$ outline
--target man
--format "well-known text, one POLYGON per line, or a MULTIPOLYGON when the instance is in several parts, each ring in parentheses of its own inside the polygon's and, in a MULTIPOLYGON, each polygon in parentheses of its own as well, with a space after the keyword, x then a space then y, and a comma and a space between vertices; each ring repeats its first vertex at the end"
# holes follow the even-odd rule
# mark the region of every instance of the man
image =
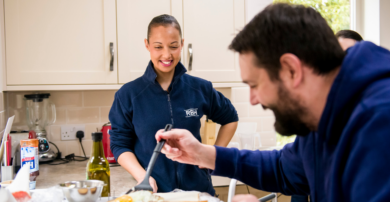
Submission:
POLYGON ((354 45, 355 45, 355 43, 363 40, 363 39, 360 35, 360 34, 352 30, 341 30, 336 33, 336 36, 341 46, 344 51, 348 49, 350 47, 354 45))
MULTIPOLYGON (((249 151, 202 145, 188 131, 177 129, 164 133, 160 130, 156 135, 156 140, 167 139, 163 152, 167 157, 175 161, 197 165, 213 170, 213 174, 237 179, 253 187, 270 192, 280 192, 287 195, 310 195, 312 201, 354 201, 390 201, 390 152, 389 148, 390 136, 390 51, 368 42, 358 43, 344 53, 332 31, 320 14, 311 8, 281 4, 274 4, 267 7, 245 26, 232 42, 230 48, 238 52, 242 79, 250 88, 250 100, 252 105, 259 104, 273 111, 275 116, 275 129, 282 135, 298 134, 295 143, 287 144, 281 151, 249 151)), ((235 201, 257 201, 256 197, 249 195, 235 196, 235 201)))

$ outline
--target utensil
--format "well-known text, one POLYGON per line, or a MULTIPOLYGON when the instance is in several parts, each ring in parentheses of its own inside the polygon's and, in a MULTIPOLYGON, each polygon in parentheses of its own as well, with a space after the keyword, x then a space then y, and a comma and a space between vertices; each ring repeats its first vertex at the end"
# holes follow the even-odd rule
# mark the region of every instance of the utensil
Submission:
POLYGON ((84 202, 86 201, 91 202, 95 202, 101 195, 102 190, 104 185, 104 182, 99 180, 85 180, 83 181, 69 181, 62 183, 59 184, 59 187, 63 189, 62 190, 65 196, 69 202, 84 202))
POLYGON ((7 157, 3 153, 8 151, 4 151, 6 146, 7 145, 5 145, 9 135, 13 122, 15 116, 13 116, 8 119, 3 135, 4 133, 3 138, 0 147, 0 162, 3 161, 4 161, 4 164, 2 165, 6 166, 7 164, 7 157))
POLYGON ((7 138, 7 139, 5 143, 6 147, 6 151, 5 149, 7 160, 7 166, 11 166, 12 149, 12 148, 11 144, 12 140, 11 136, 8 133, 7 138))
MULTIPOLYGON (((150 186, 149 179, 152 172, 153 168, 158 156, 161 152, 161 150, 164 145, 166 141, 163 139, 161 139, 161 141, 157 143, 147 169, 144 180, 138 185, 132 188, 125 193, 128 194, 133 191, 143 190, 152 191, 153 191, 153 188, 150 186)), ((172 129, 172 125, 171 124, 167 124, 165 127, 164 133, 165 132, 169 131, 172 129)))

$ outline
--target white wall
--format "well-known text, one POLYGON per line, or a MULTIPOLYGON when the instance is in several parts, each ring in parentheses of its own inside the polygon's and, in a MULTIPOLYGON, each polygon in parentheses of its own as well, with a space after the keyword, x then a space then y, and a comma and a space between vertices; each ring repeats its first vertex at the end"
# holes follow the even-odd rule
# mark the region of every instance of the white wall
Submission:
POLYGON ((380 19, 379 16, 380 0, 365 0, 364 3, 364 24, 363 31, 364 39, 368 41, 371 41, 379 45, 380 43, 380 27, 379 23, 380 19))
POLYGON ((353 0, 357 2, 356 3, 356 31, 362 35, 363 39, 367 41, 371 41, 378 45, 380 45, 390 50, 390 0, 353 0))
POLYGON ((272 0, 246 0, 245 3, 246 9, 246 23, 247 23, 257 14, 267 6, 273 2, 272 0))
POLYGON ((380 23, 379 21, 380 27, 380 45, 388 49, 390 49, 390 0, 380 0, 380 23))

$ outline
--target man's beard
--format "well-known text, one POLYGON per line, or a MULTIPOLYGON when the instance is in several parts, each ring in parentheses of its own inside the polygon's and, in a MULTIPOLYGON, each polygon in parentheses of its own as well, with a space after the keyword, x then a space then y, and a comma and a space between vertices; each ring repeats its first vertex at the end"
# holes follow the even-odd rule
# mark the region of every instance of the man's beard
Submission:
POLYGON ((279 98, 277 104, 268 106, 273 112, 275 116, 275 130, 280 134, 284 136, 289 136, 293 135, 304 136, 308 135, 311 131, 307 125, 301 120, 303 116, 307 115, 307 109, 300 105, 299 101, 293 99, 287 90, 280 84, 278 90, 278 94, 279 98))

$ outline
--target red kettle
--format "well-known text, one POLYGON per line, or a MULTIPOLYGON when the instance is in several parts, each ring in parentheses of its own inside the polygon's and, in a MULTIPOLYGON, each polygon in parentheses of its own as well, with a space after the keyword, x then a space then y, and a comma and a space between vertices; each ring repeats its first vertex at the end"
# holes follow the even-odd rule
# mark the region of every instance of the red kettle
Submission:
POLYGON ((104 124, 101 130, 101 131, 103 134, 103 140, 102 138, 103 148, 105 156, 109 163, 117 163, 112 152, 110 148, 110 136, 109 132, 111 129, 111 124, 109 121, 108 123, 104 124))

